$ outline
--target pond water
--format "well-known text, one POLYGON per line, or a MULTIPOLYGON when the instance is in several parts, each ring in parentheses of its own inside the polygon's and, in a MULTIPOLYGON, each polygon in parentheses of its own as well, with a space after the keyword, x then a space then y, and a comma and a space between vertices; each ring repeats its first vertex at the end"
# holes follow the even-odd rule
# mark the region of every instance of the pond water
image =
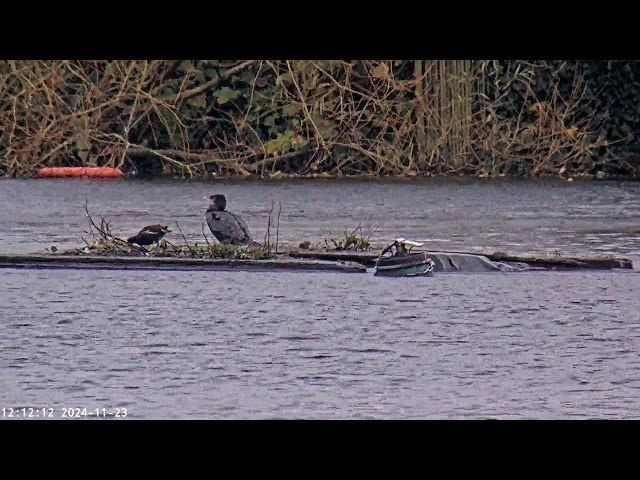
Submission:
MULTIPOLYGON (((126 410, 127 418, 250 419, 273 418, 342 419, 469 418, 638 418, 640 410, 640 304, 638 271, 527 272, 523 273, 442 273, 430 278, 398 279, 330 272, 211 272, 0 269, 0 407, 50 408, 57 419, 69 408, 126 410)), ((175 222, 190 242, 203 241, 202 225, 209 194, 226 194, 229 209, 243 214, 258 242, 263 239, 272 202, 281 207, 279 241, 292 246, 306 240, 319 243, 360 226, 377 246, 399 236, 425 242, 434 250, 503 251, 512 253, 613 254, 640 260, 640 184, 628 182, 490 181, 385 181, 209 182, 118 180, 0 180, 0 252, 5 253, 44 252, 47 247, 70 248, 81 245, 88 227, 84 207, 86 197, 93 218, 106 217, 115 233, 125 237, 154 222, 171 225, 170 241, 183 243, 175 222)))

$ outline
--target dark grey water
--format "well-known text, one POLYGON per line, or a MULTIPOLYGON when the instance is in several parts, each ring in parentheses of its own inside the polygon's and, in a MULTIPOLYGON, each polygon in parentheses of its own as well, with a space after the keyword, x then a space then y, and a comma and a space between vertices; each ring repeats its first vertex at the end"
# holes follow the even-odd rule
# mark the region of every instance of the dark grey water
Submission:
MULTIPOLYGON (((640 277, 636 271, 488 274, 441 274, 425 279, 381 279, 370 274, 47 270, 41 271, 0 269, 0 408, 49 407, 58 419, 65 408, 127 409, 128 418, 634 418, 640 417, 640 277)), ((86 225, 83 200, 88 193, 90 211, 111 221, 115 231, 125 236, 152 222, 178 223, 190 241, 201 238, 202 215, 212 191, 226 193, 231 208, 244 214, 257 239, 264 235, 271 200, 282 203, 280 238, 290 243, 328 238, 361 223, 370 227, 376 243, 398 236, 427 241, 435 248, 518 252, 613 253, 639 259, 640 185, 631 183, 465 182, 202 183, 60 180, 0 181, 0 243, 2 252, 35 252, 50 246, 75 247, 86 225)))

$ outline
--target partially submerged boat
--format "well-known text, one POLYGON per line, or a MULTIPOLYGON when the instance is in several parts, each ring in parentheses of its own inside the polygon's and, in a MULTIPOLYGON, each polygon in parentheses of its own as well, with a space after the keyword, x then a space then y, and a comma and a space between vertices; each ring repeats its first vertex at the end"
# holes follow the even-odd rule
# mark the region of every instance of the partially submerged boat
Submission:
POLYGON ((427 252, 412 252, 412 248, 424 246, 422 243, 412 241, 399 238, 383 250, 377 259, 375 265, 375 276, 382 276, 405 277, 433 275, 435 264, 429 256, 427 252))

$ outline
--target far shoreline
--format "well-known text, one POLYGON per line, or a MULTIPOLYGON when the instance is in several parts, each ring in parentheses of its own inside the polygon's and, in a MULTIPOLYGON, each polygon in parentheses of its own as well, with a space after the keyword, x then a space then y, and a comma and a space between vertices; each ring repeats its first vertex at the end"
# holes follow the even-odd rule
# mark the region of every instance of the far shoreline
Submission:
POLYGON ((118 178, 104 178, 70 177, 41 178, 36 175, 14 177, 8 176, 0 176, 0 180, 85 180, 114 182, 123 181, 135 181, 146 182, 151 181, 166 182, 213 183, 223 182, 232 184, 257 183, 378 183, 402 184, 414 183, 446 183, 465 184, 469 183, 524 182, 557 183, 561 184, 605 182, 640 182, 640 176, 624 175, 610 175, 600 176, 585 174, 568 177, 556 175, 546 175, 530 176, 501 174, 497 175, 377 175, 366 174, 346 175, 299 175, 293 174, 265 175, 217 175, 182 177, 178 175, 164 174, 138 174, 126 173, 118 178))

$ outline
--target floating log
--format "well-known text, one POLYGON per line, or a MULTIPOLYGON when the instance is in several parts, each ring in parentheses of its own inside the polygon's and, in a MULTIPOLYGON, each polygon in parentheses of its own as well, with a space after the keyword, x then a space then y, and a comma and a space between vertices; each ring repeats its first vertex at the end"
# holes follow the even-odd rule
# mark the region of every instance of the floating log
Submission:
POLYGON ((553 270, 564 269, 633 269, 633 264, 631 260, 623 257, 605 256, 579 257, 545 256, 531 256, 508 254, 501 252, 495 252, 495 253, 484 255, 492 261, 525 263, 532 267, 536 267, 553 270))
POLYGON ((289 255, 293 258, 312 259, 330 261, 346 261, 355 262, 368 267, 373 267, 382 250, 373 253, 371 252, 357 252, 341 251, 319 250, 310 250, 306 251, 291 252, 289 255))
MULTIPOLYGON (((0 254, 0 268, 67 269, 121 269, 208 270, 255 270, 334 271, 350 273, 364 273, 375 264, 380 252, 355 252, 319 250, 279 255, 277 259, 216 259, 181 257, 84 254, 77 255, 61 254, 0 254)), ((499 252, 488 254, 453 252, 429 252, 436 265, 435 271, 456 271, 471 272, 494 271, 550 270, 602 269, 634 269, 630 259, 607 256, 589 257, 554 257, 516 255, 499 252)))
MULTIPOLYGON (((631 259, 609 256, 577 257, 518 255, 499 252, 489 253, 467 252, 439 252, 428 252, 441 257, 461 255, 485 257, 489 260, 497 262, 525 264, 532 268, 552 270, 599 269, 634 269, 631 259)), ((356 252, 321 250, 310 250, 291 253, 294 258, 323 260, 328 261, 347 261, 359 263, 368 267, 373 267, 380 252, 356 252)))
POLYGON ((190 270, 286 270, 337 271, 349 273, 366 273, 366 267, 358 263, 315 260, 297 260, 284 258, 259 260, 247 259, 209 259, 141 256, 133 257, 120 256, 92 255, 33 254, 19 255, 0 254, 0 268, 67 269, 147 269, 190 270))

